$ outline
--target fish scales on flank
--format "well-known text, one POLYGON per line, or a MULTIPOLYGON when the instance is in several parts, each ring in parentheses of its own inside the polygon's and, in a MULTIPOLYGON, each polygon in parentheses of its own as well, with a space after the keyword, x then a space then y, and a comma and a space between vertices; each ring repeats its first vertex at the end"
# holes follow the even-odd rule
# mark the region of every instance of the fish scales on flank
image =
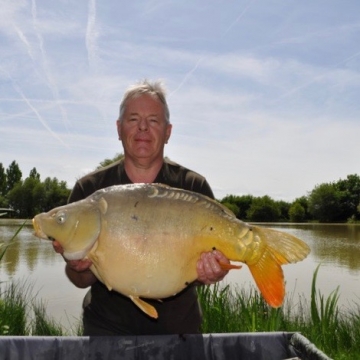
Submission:
MULTIPOLYGON (((239 220, 230 210, 214 200, 200 194, 159 184, 130 184, 113 186, 97 191, 85 199, 36 215, 33 220, 35 235, 44 239, 56 239, 63 247, 65 257, 70 260, 89 258, 92 262, 91 269, 97 278, 105 284, 109 290, 117 291, 128 297, 141 309, 150 316, 156 318, 157 312, 145 299, 162 299, 177 294, 197 278, 196 264, 202 252, 218 249, 230 260, 244 263, 248 266, 255 281, 265 300, 273 307, 281 307, 285 294, 285 286, 282 265, 303 260, 311 251, 304 242, 289 234, 257 226, 251 226, 239 220)), ((220 264, 225 269, 240 268, 236 265, 220 264)))

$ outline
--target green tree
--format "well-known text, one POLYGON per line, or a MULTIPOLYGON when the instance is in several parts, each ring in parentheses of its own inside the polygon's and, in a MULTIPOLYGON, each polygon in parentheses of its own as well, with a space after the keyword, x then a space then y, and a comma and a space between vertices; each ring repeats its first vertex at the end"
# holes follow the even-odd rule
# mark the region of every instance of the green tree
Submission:
POLYGON ((291 222, 303 222, 305 219, 305 210, 301 203, 296 201, 290 206, 289 211, 289 218, 291 222))
POLYGON ((235 216, 238 216, 239 210, 238 206, 234 203, 227 202, 223 202, 221 203, 225 206, 235 214, 235 216))
POLYGON ((29 176, 30 178, 34 178, 35 179, 40 180, 40 175, 37 171, 35 167, 30 171, 29 176))
POLYGON ((289 219, 289 211, 291 204, 282 200, 278 201, 276 201, 276 203, 280 211, 280 221, 288 221, 289 219))
POLYGON ((120 153, 118 153, 111 159, 107 158, 100 162, 99 167, 98 165, 96 169, 100 169, 109 165, 124 158, 124 154, 120 153))
POLYGON ((56 177, 54 178, 47 177, 43 182, 44 192, 44 197, 42 203, 42 207, 41 211, 48 211, 55 207, 61 206, 66 204, 71 191, 67 187, 66 181, 59 181, 56 177))
POLYGON ((8 194, 9 205, 17 212, 17 216, 21 218, 32 218, 39 210, 39 202, 34 195, 36 194, 36 189, 40 184, 40 180, 36 179, 32 177, 28 177, 22 182, 18 182, 8 194))
POLYGON ((281 213, 277 203, 267 195, 262 197, 254 198, 250 207, 247 213, 247 218, 252 221, 267 222, 274 222, 279 220, 281 213))
POLYGON ((21 181, 22 177, 22 173, 16 161, 14 160, 8 167, 6 171, 6 177, 7 181, 6 192, 8 192, 13 189, 14 185, 21 181))
POLYGON ((340 194, 336 187, 335 183, 322 183, 324 184, 317 185, 311 192, 308 199, 309 203, 309 211, 313 217, 321 222, 334 222, 339 221, 340 205, 340 194))
POLYGON ((296 198, 293 203, 294 204, 295 202, 300 204, 304 209, 305 213, 304 221, 311 220, 312 220, 312 215, 309 213, 308 208, 308 197, 306 196, 301 196, 303 197, 296 198))
POLYGON ((247 212, 249 209, 251 205, 252 201, 254 197, 250 195, 234 196, 236 195, 226 195, 220 202, 225 205, 229 207, 231 211, 233 209, 226 204, 231 204, 231 206, 235 205, 234 209, 238 209, 236 213, 233 211, 237 217, 238 218, 244 220, 248 219, 247 218, 247 212))
POLYGON ((357 209, 360 203, 360 177, 355 174, 351 174, 353 175, 348 175, 346 179, 340 180, 335 183, 335 188, 339 191, 340 203, 339 216, 341 220, 345 221, 351 218, 356 219, 360 219, 360 214, 357 209))
POLYGON ((0 196, 4 196, 6 194, 7 180, 6 174, 5 172, 5 168, 4 168, 2 163, 0 163, 0 196))

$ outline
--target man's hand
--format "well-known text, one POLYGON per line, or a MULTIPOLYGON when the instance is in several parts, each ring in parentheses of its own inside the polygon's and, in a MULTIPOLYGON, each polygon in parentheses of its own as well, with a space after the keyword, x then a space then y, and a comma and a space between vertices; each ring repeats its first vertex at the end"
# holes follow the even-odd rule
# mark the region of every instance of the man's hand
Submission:
POLYGON ((200 258, 197 263, 197 268, 198 278, 197 280, 207 285, 215 283, 222 280, 227 274, 229 270, 223 270, 219 262, 226 264, 230 264, 230 262, 219 250, 213 250, 215 251, 202 253, 200 258))
POLYGON ((67 260, 63 255, 64 251, 62 247, 59 242, 55 240, 53 243, 53 247, 56 252, 62 255, 66 263, 65 271, 67 276, 72 283, 76 286, 80 288, 85 288, 92 285, 97 280, 90 268, 92 264, 91 260, 87 259, 79 260, 67 260))
MULTIPOLYGON (((77 272, 82 272, 89 269, 92 264, 92 261, 88 259, 78 260, 68 260, 63 256, 64 259, 69 267, 73 270, 77 272)), ((55 240, 53 243, 52 242, 55 252, 56 252, 62 255, 64 251, 62 247, 59 242, 55 240)))

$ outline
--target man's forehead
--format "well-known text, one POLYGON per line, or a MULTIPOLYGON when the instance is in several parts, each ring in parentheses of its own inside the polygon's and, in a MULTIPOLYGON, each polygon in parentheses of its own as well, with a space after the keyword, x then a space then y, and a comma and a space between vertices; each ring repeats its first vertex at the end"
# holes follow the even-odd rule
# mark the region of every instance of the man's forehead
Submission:
POLYGON ((128 100, 125 105, 125 111, 132 114, 134 113, 145 112, 150 112, 155 114, 158 113, 163 113, 164 111, 164 107, 160 100, 155 97, 148 95, 143 95, 139 96, 128 99, 128 100))

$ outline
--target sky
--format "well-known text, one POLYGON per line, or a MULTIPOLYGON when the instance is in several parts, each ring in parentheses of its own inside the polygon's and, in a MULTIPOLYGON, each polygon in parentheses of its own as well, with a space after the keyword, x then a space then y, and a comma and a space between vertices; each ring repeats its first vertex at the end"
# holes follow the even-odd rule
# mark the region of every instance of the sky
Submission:
POLYGON ((128 1, 108 0, 0 0, 0 161, 6 169, 13 160, 17 162, 25 179, 34 166, 43 180, 47 177, 65 181, 70 189, 77 179, 96 168, 101 161, 122 152, 115 125, 122 96, 127 87, 142 79, 163 80, 167 89, 173 132, 164 154, 169 158, 205 176, 219 200, 229 194, 238 195, 269 196, 276 200, 293 201, 298 197, 305 196, 319 184, 345 179, 349 174, 360 174, 360 2, 356 0, 281 1, 237 0, 195 0, 191 1, 141 0, 128 1))

